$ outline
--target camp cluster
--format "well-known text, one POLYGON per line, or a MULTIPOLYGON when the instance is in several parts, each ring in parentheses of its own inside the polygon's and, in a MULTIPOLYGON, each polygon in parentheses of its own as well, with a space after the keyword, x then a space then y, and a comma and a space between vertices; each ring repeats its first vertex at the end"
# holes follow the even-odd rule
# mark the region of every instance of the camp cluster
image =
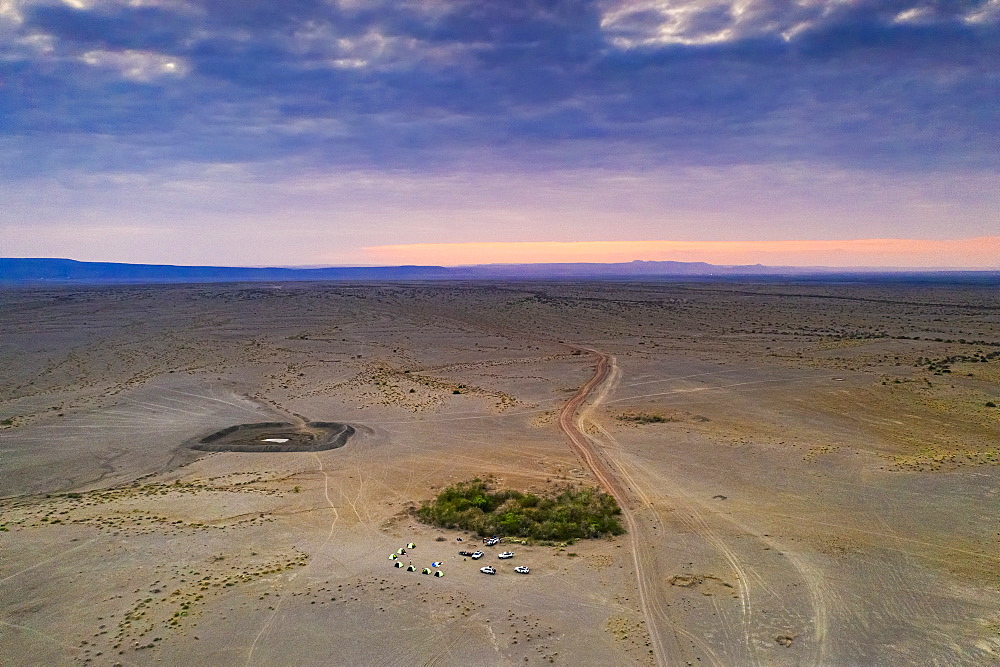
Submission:
MULTIPOLYGON (((394 567, 399 568, 404 568, 403 563, 399 560, 400 556, 407 555, 407 549, 412 549, 416 548, 415 543, 411 542, 400 548, 396 552, 389 555, 389 559, 394 561, 394 567)), ((426 567, 421 570, 422 574, 428 575, 432 574, 436 577, 443 577, 444 573, 439 568, 442 563, 441 561, 436 561, 431 563, 430 567, 426 567)), ((408 572, 414 572, 418 568, 410 562, 405 568, 408 572)))

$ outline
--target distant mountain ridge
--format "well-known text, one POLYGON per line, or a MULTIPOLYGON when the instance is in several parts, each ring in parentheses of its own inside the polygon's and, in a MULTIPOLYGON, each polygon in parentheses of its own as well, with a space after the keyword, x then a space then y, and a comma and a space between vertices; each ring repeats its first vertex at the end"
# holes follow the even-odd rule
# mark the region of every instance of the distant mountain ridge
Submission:
POLYGON ((422 267, 410 266, 388 267, 340 267, 303 269, 276 267, 257 268, 253 267, 193 266, 89 262, 57 258, 0 258, 0 282, 73 282, 107 284, 230 282, 343 280, 401 280, 446 279, 445 267, 422 267))
POLYGON ((962 276, 979 279, 1000 278, 1000 271, 928 271, 888 269, 851 269, 815 267, 772 267, 760 265, 722 266, 702 262, 646 261, 639 260, 619 263, 564 263, 494 264, 448 267, 438 266, 340 267, 318 268, 191 266, 89 262, 57 258, 0 258, 0 283, 13 284, 49 283, 112 284, 158 284, 244 282, 357 281, 520 280, 629 279, 685 278, 720 279, 744 277, 843 276, 873 275, 892 276, 962 276))

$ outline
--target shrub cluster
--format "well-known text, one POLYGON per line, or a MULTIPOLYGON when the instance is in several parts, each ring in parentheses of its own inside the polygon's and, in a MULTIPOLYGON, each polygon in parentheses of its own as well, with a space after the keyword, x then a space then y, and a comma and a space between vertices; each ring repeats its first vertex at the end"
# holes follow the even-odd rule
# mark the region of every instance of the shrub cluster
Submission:
POLYGON ((970 355, 961 354, 952 356, 934 359, 930 358, 918 357, 915 365, 918 367, 925 365, 927 366, 927 370, 932 371, 939 376, 943 373, 951 373, 950 365, 959 362, 974 362, 987 363, 995 358, 1000 357, 1000 351, 996 351, 985 353, 978 351, 970 355))
POLYGON ((658 414, 644 413, 628 412, 616 416, 616 419, 620 421, 641 424, 664 423, 676 421, 676 419, 658 414))
POLYGON ((509 490, 493 490, 486 481, 477 478, 470 481, 456 483, 446 488, 434 499, 424 503, 417 513, 418 518, 427 523, 450 529, 458 528, 474 532, 481 536, 513 536, 542 541, 566 541, 583 538, 594 538, 625 533, 619 518, 621 511, 613 497, 596 489, 581 487, 567 487, 549 497, 509 490))

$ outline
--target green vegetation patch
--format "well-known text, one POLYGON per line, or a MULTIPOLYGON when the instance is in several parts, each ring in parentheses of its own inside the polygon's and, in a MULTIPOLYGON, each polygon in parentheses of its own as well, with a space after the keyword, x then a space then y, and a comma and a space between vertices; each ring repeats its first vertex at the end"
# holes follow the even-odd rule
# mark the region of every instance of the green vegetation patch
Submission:
POLYGON ((625 532, 619 519, 621 510, 613 497, 596 489, 584 487, 565 487, 549 496, 542 496, 510 490, 496 490, 486 481, 477 478, 470 481, 456 483, 444 489, 435 499, 425 502, 416 515, 424 522, 445 528, 472 531, 483 537, 496 535, 527 538, 533 540, 553 542, 563 542, 577 539, 619 535, 625 532))
POLYGON ((616 416, 617 420, 630 423, 639 424, 665 423, 675 421, 676 419, 659 414, 636 412, 627 412, 616 416))

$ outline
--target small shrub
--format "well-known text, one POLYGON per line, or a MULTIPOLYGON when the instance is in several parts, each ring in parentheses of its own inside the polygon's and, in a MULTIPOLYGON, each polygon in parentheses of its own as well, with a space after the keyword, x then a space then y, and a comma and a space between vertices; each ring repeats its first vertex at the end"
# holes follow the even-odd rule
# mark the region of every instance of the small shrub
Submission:
POLYGON ((658 414, 628 412, 617 416, 616 419, 620 421, 641 424, 665 423, 675 421, 676 419, 658 414))
POLYGON ((985 404, 986 407, 994 408, 998 406, 997 405, 995 402, 991 401, 987 401, 985 404))

